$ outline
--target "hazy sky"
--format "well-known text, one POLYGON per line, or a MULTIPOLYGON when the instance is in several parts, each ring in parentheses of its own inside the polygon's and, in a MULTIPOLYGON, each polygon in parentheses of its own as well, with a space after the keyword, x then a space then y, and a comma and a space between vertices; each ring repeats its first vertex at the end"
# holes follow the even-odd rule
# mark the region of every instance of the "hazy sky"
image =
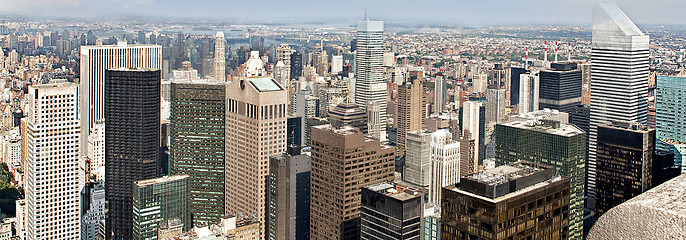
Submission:
MULTIPOLYGON (((290 0, 102 0, 0 0, 0 14, 12 14, 38 16, 69 16, 92 17, 127 16, 214 18, 231 20, 258 20, 262 19, 266 21, 283 20, 304 21, 309 20, 336 20, 353 22, 363 18, 366 5, 368 18, 403 23, 442 23, 452 25, 478 25, 537 24, 569 24, 590 25, 592 6, 595 0, 444 0, 440 1, 410 0, 290 0)), ((686 25, 686 0, 614 0, 637 24, 673 24, 686 25)))

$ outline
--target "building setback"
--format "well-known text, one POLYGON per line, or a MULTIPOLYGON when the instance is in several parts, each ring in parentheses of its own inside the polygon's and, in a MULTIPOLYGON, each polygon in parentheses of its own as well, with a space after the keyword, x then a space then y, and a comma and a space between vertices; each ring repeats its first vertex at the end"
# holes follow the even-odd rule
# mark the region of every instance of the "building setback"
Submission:
POLYGON ((360 239, 379 239, 400 240, 421 239, 422 235, 422 216, 424 209, 424 192, 418 189, 391 182, 381 182, 363 187, 361 193, 361 234, 360 239))
POLYGON ((133 225, 132 188, 135 181, 158 177, 161 172, 160 151, 160 82, 161 74, 159 70, 141 69, 118 69, 114 70, 107 70, 105 74, 105 116, 107 120, 105 134, 105 164, 106 170, 105 195, 108 206, 106 221, 106 233, 114 239, 132 239, 133 225))
POLYGON ((568 239, 569 208, 570 198, 569 178, 557 176, 552 168, 524 161, 509 164, 491 169, 462 178, 459 184, 443 188, 442 207, 442 228, 441 239, 446 240, 479 239, 568 239))
POLYGON ((331 125, 320 125, 312 128, 311 205, 310 238, 314 240, 323 239, 360 239, 360 220, 361 188, 367 185, 385 181, 393 180, 394 172, 394 149, 385 145, 381 145, 379 140, 371 139, 365 139, 364 134, 358 129, 348 127, 336 128, 331 125))
POLYGON ((225 150, 226 140, 225 136, 226 112, 226 89, 227 83, 219 80, 196 80, 192 81, 176 81, 171 83, 170 124, 170 148, 169 155, 170 175, 185 174, 190 176, 190 189, 191 211, 193 218, 193 223, 207 225, 211 223, 218 223, 225 213, 224 207, 225 175, 225 150))
POLYGON ((597 165, 597 190, 595 198, 596 202, 596 219, 610 209, 648 190, 652 185, 652 171, 655 148, 655 129, 649 128, 639 123, 616 121, 598 126, 596 159, 597 165))

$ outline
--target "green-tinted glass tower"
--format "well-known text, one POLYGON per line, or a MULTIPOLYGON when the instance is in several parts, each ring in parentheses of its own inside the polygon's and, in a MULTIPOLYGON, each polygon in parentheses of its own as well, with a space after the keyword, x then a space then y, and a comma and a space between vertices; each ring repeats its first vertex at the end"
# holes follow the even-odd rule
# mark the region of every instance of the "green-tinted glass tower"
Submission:
POLYGON ((225 129, 226 83, 216 80, 198 80, 191 82, 172 82, 170 90, 171 97, 170 110, 170 174, 186 174, 190 176, 191 210, 194 225, 199 223, 206 224, 219 222, 224 215, 225 168, 225 129))
POLYGON ((686 97, 686 77, 657 76, 656 81, 657 85, 656 94, 656 134, 658 139, 666 143, 662 150, 671 150, 675 155, 675 165, 682 167, 682 174, 686 172, 686 164, 683 164, 682 159, 686 152, 686 123, 686 105, 683 104, 686 97))
POLYGON ((139 240, 157 239, 160 224, 164 224, 173 221, 180 221, 183 225, 183 231, 188 231, 191 227, 190 205, 189 192, 189 175, 174 175, 157 178, 138 181, 134 182, 133 191, 133 239, 139 240))
POLYGON ((558 174, 570 178, 570 196, 569 239, 582 239, 583 231, 583 219, 586 151, 586 133, 572 124, 562 124, 556 121, 548 120, 520 120, 496 125, 495 133, 496 137, 495 155, 497 167, 503 165, 521 160, 542 164, 553 167, 558 174))

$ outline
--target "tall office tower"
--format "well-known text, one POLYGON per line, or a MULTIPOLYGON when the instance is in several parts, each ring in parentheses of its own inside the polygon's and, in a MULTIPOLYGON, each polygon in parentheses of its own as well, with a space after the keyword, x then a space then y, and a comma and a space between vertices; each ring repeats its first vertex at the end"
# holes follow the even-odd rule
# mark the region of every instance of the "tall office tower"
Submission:
POLYGON ((599 125, 597 129, 597 150, 596 154, 597 172, 597 191, 595 197, 597 217, 599 217, 610 209, 642 193, 652 187, 652 172, 655 147, 655 130, 636 122, 612 121, 614 122, 599 125))
POLYGON ((482 139, 484 137, 482 134, 484 125, 479 123, 483 120, 481 114, 482 103, 475 101, 467 101, 463 103, 462 112, 462 120, 460 123, 462 126, 462 133, 464 137, 468 135, 474 140, 474 154, 473 159, 478 162, 482 160, 481 156, 481 149, 484 142, 482 139))
POLYGON ((321 125, 312 127, 311 197, 310 238, 314 240, 327 239, 360 239, 360 223, 361 187, 380 182, 393 180, 394 174, 394 148, 381 144, 379 140, 365 138, 363 133, 357 129, 346 126, 337 129, 331 125, 321 125))
POLYGON ((300 76, 302 76, 303 65, 302 62, 302 54, 296 51, 293 51, 290 57, 290 76, 289 80, 295 80, 299 79, 300 76))
POLYGON ((259 52, 260 51, 251 51, 250 54, 250 58, 245 62, 245 66, 243 74, 243 77, 258 77, 265 76, 266 72, 264 68, 264 62, 260 59, 259 52))
POLYGON ((343 69, 343 56, 341 55, 334 55, 332 56, 331 65, 331 74, 334 75, 338 75, 343 69))
POLYGON ((85 185, 81 192, 81 231, 81 240, 104 240, 106 236, 105 231, 105 190, 103 182, 90 182, 85 185))
POLYGON ((55 84, 44 84, 28 86, 27 123, 28 151, 25 174, 26 214, 26 239, 30 240, 43 239, 78 239, 80 235, 79 222, 79 207, 80 187, 78 183, 80 130, 77 113, 77 85, 69 83, 59 83, 55 84))
POLYGON ((367 128, 368 134, 371 138, 378 139, 381 141, 384 141, 385 132, 381 132, 386 128, 382 127, 384 123, 382 119, 383 115, 382 114, 381 104, 377 101, 368 102, 365 109, 367 114, 367 128))
MULTIPOLYGON (((612 121, 632 121, 647 125, 647 108, 649 65, 649 36, 645 35, 615 4, 607 3, 599 3, 594 6, 593 13, 592 40, 591 69, 591 99, 589 144, 588 177, 587 191, 590 198, 594 198, 596 191, 596 156, 597 126, 612 121)), ((595 204, 591 203, 589 207, 593 208, 595 204)))
POLYGON ((441 129, 431 134, 431 180, 429 190, 429 202, 436 203, 440 203, 441 199, 441 188, 459 182, 460 178, 460 143, 452 139, 452 135, 447 129, 441 129))
MULTIPOLYGON (((269 156, 281 154, 286 151, 286 125, 287 115, 286 111, 287 93, 280 85, 270 78, 249 78, 232 82, 228 87, 226 94, 228 101, 226 117, 226 153, 225 175, 227 184, 225 194, 225 214, 236 214, 241 212, 251 215, 255 215, 264 229, 265 223, 266 204, 265 202, 267 194, 266 185, 269 172, 269 156)), ((260 236, 264 237, 264 231, 261 231, 260 236)))
POLYGON ((542 109, 546 108, 553 109, 572 114, 574 107, 581 104, 582 76, 582 71, 577 69, 577 63, 551 63, 551 70, 541 70, 539 77, 540 81, 539 90, 539 108, 542 109))
POLYGON ((506 95, 506 89, 486 89, 486 123, 488 125, 505 121, 506 113, 505 108, 507 104, 506 95))
POLYGON ((510 105, 518 105, 519 103, 519 92, 520 80, 521 74, 525 74, 526 73, 526 69, 522 68, 512 67, 506 69, 506 75, 509 75, 509 79, 510 81, 508 90, 510 93, 510 105))
POLYGON ((475 173, 479 168, 479 163, 477 157, 479 151, 475 148, 476 140, 471 137, 470 134, 465 134, 457 140, 460 144, 460 176, 464 176, 475 173))
POLYGON ((273 76, 274 79, 285 88, 287 89, 289 84, 288 75, 286 66, 282 61, 278 61, 274 67, 273 76))
POLYGON ((160 80, 161 74, 160 70, 119 68, 112 70, 106 70, 104 105, 106 124, 105 134, 106 198, 108 205, 106 233, 114 239, 132 239, 133 223, 132 187, 134 182, 140 180, 154 178, 160 175, 161 171, 160 152, 160 80))
POLYGON ((406 148, 406 134, 411 131, 418 131, 425 128, 425 120, 424 116, 426 104, 426 98, 424 94, 424 89, 421 80, 415 80, 412 82, 404 82, 398 89, 398 95, 397 116, 396 123, 398 131, 397 141, 397 145, 402 148, 406 148))
POLYGON ((282 61, 285 66, 286 70, 286 74, 287 80, 293 79, 291 76, 291 57, 294 52, 294 50, 287 44, 282 44, 277 47, 276 52, 276 57, 275 62, 277 62, 282 61))
POLYGON ((432 134, 427 131, 412 131, 407 133, 406 151, 404 168, 402 176, 404 181, 428 189, 431 181, 431 155, 432 157, 431 138, 432 134))
POLYGON ((357 70, 355 76, 356 80, 355 85, 355 103, 365 108, 369 107, 372 102, 378 103, 379 113, 379 141, 386 142, 387 85, 384 78, 383 55, 384 51, 383 40, 383 21, 371 21, 367 20, 358 22, 357 39, 356 64, 357 70))
POLYGON ((189 195, 189 182, 190 176, 186 175, 173 175, 156 178, 137 181, 133 183, 133 238, 134 240, 157 239, 158 235, 158 230, 164 225, 170 226, 173 221, 181 222, 183 231, 188 231, 191 227, 191 214, 190 207, 191 203, 189 195))
MULTIPOLYGON (((126 42, 121 42, 117 45, 81 46, 80 53, 80 78, 79 111, 81 124, 83 131, 81 131, 81 142, 86 143, 90 132, 94 125, 104 120, 105 70, 122 67, 125 68, 141 68, 162 69, 162 47, 155 45, 127 45, 126 42)), ((85 156, 87 151, 85 143, 81 145, 81 155, 85 156)))
POLYGON ((329 111, 329 120, 334 127, 340 128, 344 126, 349 126, 354 128, 358 128, 362 132, 366 134, 367 132, 367 113, 355 103, 344 102, 338 105, 333 109, 329 111))
POLYGON ((434 114, 439 114, 445 111, 446 111, 447 91, 447 84, 446 80, 443 76, 443 72, 439 72, 435 79, 434 104, 434 114))
POLYGON ((495 131, 496 137, 495 155, 497 167, 521 160, 525 160, 554 167, 556 172, 563 176, 570 178, 571 186, 569 228, 569 239, 581 239, 583 231, 583 220, 584 198, 586 143, 586 133, 573 125, 551 120, 538 120, 532 117, 531 119, 498 124, 495 131))
POLYGON ((92 133, 88 136, 87 149, 87 156, 90 161, 90 167, 89 171, 91 175, 94 175, 96 180, 104 182, 105 180, 105 123, 103 122, 97 124, 91 129, 92 133))
POLYGON ((360 239, 386 239, 391 240, 422 239, 422 217, 424 210, 424 192, 418 189, 391 182, 381 182, 363 187, 361 191, 361 228, 360 239))
POLYGON ((570 179, 556 174, 552 168, 533 163, 523 161, 520 161, 490 169, 462 178, 459 184, 443 188, 443 194, 441 212, 442 229, 441 239, 446 240, 471 239, 490 239, 494 240, 517 239, 566 239, 571 238, 570 193, 570 179))
POLYGON ((518 105, 519 113, 527 113, 533 111, 539 110, 539 89, 540 79, 538 73, 520 74, 519 97, 519 103, 518 105))
POLYGON ((215 40, 214 63, 214 78, 222 81, 226 81, 226 75, 225 70, 226 66, 225 61, 225 48, 226 40, 224 36, 224 31, 218 31, 215 36, 215 40))
POLYGON ((686 164, 683 164, 682 157, 686 155, 686 118, 683 114, 686 110, 686 105, 683 104, 683 99, 686 98, 686 77, 675 77, 657 76, 656 107, 656 122, 657 138, 662 141, 670 145, 669 150, 673 151, 675 156, 675 165, 682 169, 682 173, 686 173, 686 164))
POLYGON ((272 240, 299 239, 309 239, 310 221, 310 156, 300 154, 300 146, 291 149, 291 153, 270 157, 268 193, 268 210, 267 239, 272 240))
POLYGON ((304 122, 302 116, 292 115, 287 116, 287 139, 286 146, 303 146, 304 140, 303 136, 304 132, 304 122))
POLYGON ((206 225, 219 222, 225 214, 224 204, 225 178, 225 150, 226 140, 225 136, 226 108, 226 87, 229 83, 219 80, 197 80, 193 81, 174 81, 171 85, 170 124, 170 150, 169 158, 170 174, 184 174, 190 176, 190 190, 191 212, 194 224, 206 225))

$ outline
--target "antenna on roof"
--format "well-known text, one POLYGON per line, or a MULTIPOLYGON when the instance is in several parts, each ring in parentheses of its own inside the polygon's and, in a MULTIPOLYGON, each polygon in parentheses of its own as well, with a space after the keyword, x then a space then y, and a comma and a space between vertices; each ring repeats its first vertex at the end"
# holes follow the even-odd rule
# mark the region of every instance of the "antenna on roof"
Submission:
POLYGON ((367 18, 367 6, 365 2, 364 9, 364 20, 366 21, 370 20, 367 18))

